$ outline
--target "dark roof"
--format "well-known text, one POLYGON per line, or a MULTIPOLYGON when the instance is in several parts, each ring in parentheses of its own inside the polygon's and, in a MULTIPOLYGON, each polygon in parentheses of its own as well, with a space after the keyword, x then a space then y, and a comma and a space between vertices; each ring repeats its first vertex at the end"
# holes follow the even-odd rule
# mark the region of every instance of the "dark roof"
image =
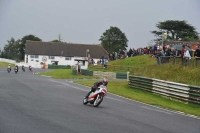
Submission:
POLYGON ((41 55, 56 56, 73 57, 75 56, 80 57, 86 57, 86 50, 89 49, 88 55, 89 53, 90 55, 90 57, 93 58, 101 58, 104 54, 104 56, 109 54, 108 53, 101 45, 93 44, 76 44, 60 42, 50 42, 32 41, 28 41, 27 39, 26 44, 25 54, 36 55, 41 55))

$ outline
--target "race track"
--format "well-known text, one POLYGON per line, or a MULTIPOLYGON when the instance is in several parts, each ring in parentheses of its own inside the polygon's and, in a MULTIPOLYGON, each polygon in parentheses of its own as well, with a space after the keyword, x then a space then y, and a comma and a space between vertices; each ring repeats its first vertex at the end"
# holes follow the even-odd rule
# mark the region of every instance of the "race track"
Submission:
POLYGON ((16 75, 12 70, 11 73, 7 73, 6 68, 0 68, 0 133, 200 133, 200 119, 191 116, 187 116, 179 113, 161 109, 130 100, 110 94, 107 95, 99 107, 93 107, 90 105, 83 105, 82 100, 83 98, 90 89, 81 85, 75 84, 66 80, 56 80, 48 77, 40 76, 33 74, 42 70, 37 69, 32 72, 28 71, 24 72, 20 71, 16 75))

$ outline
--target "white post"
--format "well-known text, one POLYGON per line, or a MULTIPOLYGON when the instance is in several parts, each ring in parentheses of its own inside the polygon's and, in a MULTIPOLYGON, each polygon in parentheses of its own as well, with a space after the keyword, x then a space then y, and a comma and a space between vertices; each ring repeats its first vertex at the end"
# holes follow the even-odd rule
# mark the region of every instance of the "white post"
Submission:
POLYGON ((127 72, 127 81, 129 81, 129 73, 131 72, 127 72))

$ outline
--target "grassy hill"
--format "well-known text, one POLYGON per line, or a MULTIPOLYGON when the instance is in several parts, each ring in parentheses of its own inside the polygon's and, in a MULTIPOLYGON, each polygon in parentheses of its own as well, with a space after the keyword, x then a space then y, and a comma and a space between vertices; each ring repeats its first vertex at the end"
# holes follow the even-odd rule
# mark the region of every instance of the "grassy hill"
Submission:
MULTIPOLYGON (((151 58, 150 55, 142 55, 140 56, 136 56, 124 59, 121 59, 109 62, 108 65, 114 65, 127 66, 132 67, 129 71, 131 75, 140 76, 151 78, 154 78, 169 81, 187 84, 192 85, 200 86, 200 67, 188 67, 190 66, 185 67, 181 65, 166 64, 158 65, 156 61, 156 58, 151 58)), ((115 71, 110 69, 108 70, 106 70, 102 68, 100 69, 103 71, 115 71)), ((89 69, 95 70, 95 67, 89 67, 89 69)))
POLYGON ((150 58, 150 56, 148 55, 143 55, 141 56, 136 56, 128 58, 116 60, 114 61, 110 61, 109 64, 114 65, 119 65, 128 66, 139 67, 144 66, 155 65, 156 63, 156 62, 155 58, 150 58))

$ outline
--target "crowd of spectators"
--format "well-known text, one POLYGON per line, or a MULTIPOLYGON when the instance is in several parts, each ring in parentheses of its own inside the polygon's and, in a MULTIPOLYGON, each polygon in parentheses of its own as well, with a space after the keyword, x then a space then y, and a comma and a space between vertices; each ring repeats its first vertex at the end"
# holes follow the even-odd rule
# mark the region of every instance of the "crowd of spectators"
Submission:
MULTIPOLYGON (((166 56, 179 56, 183 58, 187 56, 190 56, 191 58, 191 51, 188 51, 189 50, 185 48, 187 47, 190 48, 190 45, 187 43, 181 43, 167 44, 163 44, 163 48, 162 45, 158 43, 158 44, 149 45, 149 46, 142 48, 136 48, 138 49, 130 48, 129 50, 123 51, 109 53, 107 56, 104 57, 103 55, 96 63, 99 64, 101 64, 106 67, 108 62, 113 60, 122 59, 139 55, 143 55, 148 54, 151 56, 149 57, 166 56), (177 47, 172 47, 175 45, 181 45, 182 47, 182 49, 181 50, 176 48, 177 47), (187 50, 187 54, 186 53, 187 50)), ((197 50, 194 53, 194 57, 196 57, 200 58, 200 45, 199 45, 197 50)), ((89 64, 95 64, 95 62, 91 57, 89 60, 89 64)))

